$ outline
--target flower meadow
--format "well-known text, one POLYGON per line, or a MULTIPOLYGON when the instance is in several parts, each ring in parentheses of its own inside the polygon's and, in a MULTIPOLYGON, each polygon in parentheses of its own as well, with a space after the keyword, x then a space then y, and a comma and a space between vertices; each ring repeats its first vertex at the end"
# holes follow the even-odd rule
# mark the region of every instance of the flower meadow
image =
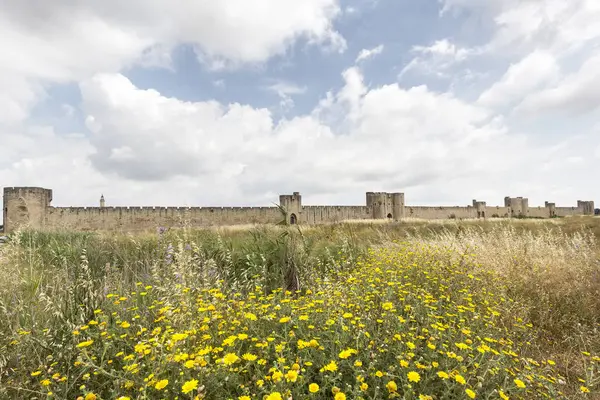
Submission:
MULTIPOLYGON (((46 319, 28 327, 22 317, 20 327, 2 336, 5 354, 24 354, 17 362, 7 360, 1 372, 7 398, 131 399, 389 399, 483 399, 592 398, 599 388, 600 361, 596 339, 573 341, 560 350, 553 347, 557 340, 549 326, 538 323, 525 289, 509 279, 509 272, 482 264, 485 240, 494 237, 496 245, 509 234, 523 241, 523 236, 505 227, 488 233, 472 231, 457 241, 466 245, 460 248, 444 235, 389 237, 358 244, 349 239, 356 232, 320 231, 296 235, 285 231, 270 235, 270 239, 255 236, 237 251, 223 242, 222 235, 212 236, 216 247, 209 247, 207 238, 190 238, 188 234, 159 238, 158 249, 134 270, 94 271, 92 257, 86 248, 78 249, 78 272, 62 305, 51 301, 53 287, 44 289, 46 319)), ((594 253, 594 237, 576 236, 560 250, 566 258, 570 247, 594 253)), ((577 333, 589 334, 600 325, 583 311, 577 333)), ((6 260, 21 261, 32 254, 25 252, 6 260)), ((544 236, 525 236, 539 247, 544 236)), ((25 238, 19 238, 12 246, 27 247, 25 238)), ((146 249, 137 241, 138 260, 146 249)), ((551 278, 539 270, 538 278, 551 278)))

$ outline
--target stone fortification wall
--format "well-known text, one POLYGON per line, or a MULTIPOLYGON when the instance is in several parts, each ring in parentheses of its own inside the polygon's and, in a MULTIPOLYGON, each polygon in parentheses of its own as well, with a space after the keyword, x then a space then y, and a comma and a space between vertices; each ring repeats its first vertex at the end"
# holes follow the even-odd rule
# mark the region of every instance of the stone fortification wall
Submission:
POLYGON ((160 227, 205 226, 280 223, 284 218, 280 210, 276 207, 119 207, 48 207, 44 228, 51 230, 61 229, 91 231, 137 231, 154 230, 160 227))
POLYGON ((458 219, 477 218, 477 208, 470 206, 461 207, 459 206, 433 206, 429 207, 425 206, 406 206, 405 211, 405 216, 408 218, 433 219, 447 219, 456 218, 458 219))
POLYGON ((582 210, 577 207, 555 207, 556 212, 556 216, 561 217, 573 216, 582 214, 582 210))
POLYGON ((404 193, 366 192, 366 206, 303 206, 300 192, 279 196, 280 207, 106 207, 104 196, 100 197, 100 207, 51 207, 52 190, 34 187, 4 187, 3 208, 4 232, 9 233, 22 227, 27 228, 51 230, 60 229, 82 231, 123 231, 127 232, 153 230, 162 227, 261 224, 274 224, 286 221, 290 224, 317 224, 353 220, 384 219, 392 221, 400 221, 405 218, 436 219, 462 219, 504 217, 539 217, 544 218, 583 215, 594 215, 594 202, 578 200, 575 207, 558 207, 554 204, 546 201, 543 207, 529 207, 529 199, 521 197, 504 197, 504 206, 488 206, 485 201, 473 200, 470 206, 406 206, 404 193))
POLYGON ((314 224, 351 220, 373 219, 372 211, 369 207, 363 206, 303 206, 301 223, 314 224))
POLYGON ((485 209, 485 217, 488 218, 508 218, 511 216, 510 213, 510 207, 496 206, 486 206, 485 209))
POLYGON ((552 216, 551 214, 551 210, 547 207, 537 206, 539 207, 529 207, 528 210, 528 217, 535 218, 548 218, 552 216))

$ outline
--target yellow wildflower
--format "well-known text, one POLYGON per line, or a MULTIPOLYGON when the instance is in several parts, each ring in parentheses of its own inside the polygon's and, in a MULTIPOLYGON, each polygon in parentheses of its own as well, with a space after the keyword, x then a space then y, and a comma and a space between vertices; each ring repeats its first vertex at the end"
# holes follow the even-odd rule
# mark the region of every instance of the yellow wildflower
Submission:
POLYGON ((155 386, 155 389, 160 390, 162 390, 164 388, 168 385, 168 381, 167 379, 163 379, 163 380, 158 381, 155 386))
POLYGON ((419 382, 421 378, 420 377, 419 373, 414 371, 412 371, 407 374, 407 376, 409 381, 411 382, 415 382, 415 383, 419 382))
POLYGON ((182 392, 185 394, 186 394, 198 388, 198 380, 194 379, 191 379, 183 384, 182 388, 182 392))

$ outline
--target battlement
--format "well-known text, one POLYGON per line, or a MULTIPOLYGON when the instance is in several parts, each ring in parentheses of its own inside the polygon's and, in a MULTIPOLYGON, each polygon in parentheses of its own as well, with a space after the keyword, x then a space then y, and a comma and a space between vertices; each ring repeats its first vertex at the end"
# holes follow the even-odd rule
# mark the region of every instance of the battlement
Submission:
POLYGON ((404 192, 366 192, 365 204, 353 206, 325 205, 303 205, 300 192, 279 195, 279 206, 252 206, 248 207, 220 206, 107 206, 104 195, 100 196, 99 207, 82 206, 58 207, 51 206, 52 190, 39 187, 5 187, 3 202, 4 232, 9 233, 22 228, 45 230, 65 229, 79 231, 128 231, 153 230, 158 227, 235 225, 242 224, 317 224, 360 219, 384 219, 392 221, 400 221, 407 217, 425 219, 516 217, 552 218, 579 215, 595 215, 594 201, 577 200, 575 207, 557 207, 555 203, 546 201, 544 206, 530 207, 528 198, 505 196, 503 206, 488 206, 486 201, 473 199, 471 204, 463 206, 420 206, 406 205, 404 192))
POLYGON ((204 206, 200 207, 188 206, 107 206, 103 207, 85 206, 69 206, 67 207, 50 207, 51 209, 56 210, 87 211, 96 211, 100 212, 125 210, 132 211, 150 211, 163 210, 167 211, 171 210, 176 211, 183 211, 206 210, 213 211, 220 210, 218 211, 227 210, 232 211, 270 209, 273 207, 263 206, 249 206, 245 207, 241 206, 204 206))

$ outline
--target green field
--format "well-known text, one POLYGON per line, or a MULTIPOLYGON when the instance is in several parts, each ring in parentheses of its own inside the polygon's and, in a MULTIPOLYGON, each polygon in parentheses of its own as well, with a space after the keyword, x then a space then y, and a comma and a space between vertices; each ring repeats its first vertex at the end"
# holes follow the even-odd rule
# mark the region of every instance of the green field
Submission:
POLYGON ((475 399, 600 398, 600 218, 580 217, 548 220, 406 222, 402 223, 348 223, 315 227, 252 227, 197 230, 193 229, 133 235, 25 232, 14 234, 0 252, 0 399, 336 399, 475 399))

